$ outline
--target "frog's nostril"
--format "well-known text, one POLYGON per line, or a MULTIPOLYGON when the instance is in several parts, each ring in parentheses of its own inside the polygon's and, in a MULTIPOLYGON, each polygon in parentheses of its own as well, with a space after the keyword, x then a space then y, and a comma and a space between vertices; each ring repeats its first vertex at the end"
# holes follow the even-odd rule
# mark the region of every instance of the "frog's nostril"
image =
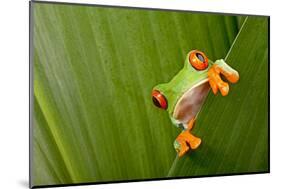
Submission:
POLYGON ((155 106, 159 107, 157 108, 167 109, 167 102, 165 96, 160 92, 157 90, 153 90, 152 93, 152 100, 155 106))

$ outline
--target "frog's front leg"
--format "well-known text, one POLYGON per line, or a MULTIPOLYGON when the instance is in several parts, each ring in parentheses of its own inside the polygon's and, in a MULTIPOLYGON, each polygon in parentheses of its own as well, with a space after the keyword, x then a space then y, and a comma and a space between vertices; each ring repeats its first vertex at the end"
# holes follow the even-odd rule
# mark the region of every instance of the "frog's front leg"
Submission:
POLYGON ((189 121, 187 129, 181 132, 176 139, 174 143, 174 146, 177 152, 179 157, 183 156, 186 152, 188 152, 190 146, 191 149, 195 149, 199 147, 201 143, 201 139, 197 137, 196 137, 190 133, 190 131, 193 127, 195 122, 195 118, 194 118, 189 121))
POLYGON ((221 78, 220 74, 224 75, 227 80, 232 83, 236 83, 239 79, 239 75, 238 72, 225 63, 224 60, 221 59, 216 61, 209 70, 208 73, 209 83, 211 87, 214 94, 218 94, 217 93, 219 89, 223 97, 227 95, 229 91, 229 87, 228 83, 224 82, 221 78))

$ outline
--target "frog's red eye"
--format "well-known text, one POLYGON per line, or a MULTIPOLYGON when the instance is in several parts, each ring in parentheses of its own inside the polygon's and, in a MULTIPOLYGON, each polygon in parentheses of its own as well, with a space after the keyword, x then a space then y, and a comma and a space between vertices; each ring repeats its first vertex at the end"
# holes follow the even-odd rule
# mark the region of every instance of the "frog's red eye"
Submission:
POLYGON ((152 100, 155 106, 156 106, 163 109, 167 109, 167 101, 164 95, 160 92, 157 90, 153 90, 152 93, 152 100))
POLYGON ((208 66, 208 59, 206 55, 202 52, 197 50, 193 50, 192 52, 191 50, 189 57, 189 61, 193 67, 197 70, 203 70, 207 68, 208 66))

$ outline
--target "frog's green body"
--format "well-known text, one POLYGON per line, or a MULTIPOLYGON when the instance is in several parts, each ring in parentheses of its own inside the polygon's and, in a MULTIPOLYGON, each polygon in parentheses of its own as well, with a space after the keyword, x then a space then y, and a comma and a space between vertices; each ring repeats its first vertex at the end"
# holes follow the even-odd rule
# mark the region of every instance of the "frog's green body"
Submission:
POLYGON ((234 82, 238 81, 239 76, 237 72, 225 63, 222 59, 214 62, 210 61, 202 52, 196 50, 189 52, 182 68, 178 73, 170 82, 158 85, 153 88, 153 93, 152 95, 154 103, 159 107, 167 110, 171 119, 173 124, 178 127, 182 127, 184 131, 177 139, 175 142, 175 147, 181 157, 188 149, 187 143, 189 143, 191 148, 196 148, 200 145, 201 141, 199 138, 192 136, 189 132, 191 129, 198 113, 211 87, 214 93, 216 94, 219 88, 223 96, 227 95, 229 89, 228 84, 221 80, 220 73, 226 76, 229 81, 234 82), (197 141, 197 144, 192 144, 193 141, 197 141))

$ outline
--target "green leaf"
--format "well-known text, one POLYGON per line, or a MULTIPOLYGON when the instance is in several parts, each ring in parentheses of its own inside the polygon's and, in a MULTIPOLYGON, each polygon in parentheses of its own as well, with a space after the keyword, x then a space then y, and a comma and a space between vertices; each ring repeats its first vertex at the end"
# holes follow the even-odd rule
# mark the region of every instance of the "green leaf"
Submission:
MULTIPOLYGON (((34 71, 34 111, 32 144, 32 185, 45 185, 156 178, 166 177, 174 161, 176 153, 173 147, 173 142, 180 131, 172 125, 166 112, 160 111, 153 106, 150 95, 153 86, 170 80, 182 67, 187 53, 192 49, 199 49, 203 51, 213 60, 221 58, 226 55, 238 32, 239 25, 235 16, 229 16, 168 11, 117 8, 38 3, 32 2, 33 13, 34 53, 33 61, 34 71)), ((247 76, 253 76, 248 89, 256 83, 260 88, 264 87, 263 82, 252 75, 254 71, 262 75, 263 81, 266 82, 265 71, 255 65, 243 64, 231 56, 234 52, 229 55, 228 60, 231 64, 235 62, 236 67, 241 74, 241 81, 231 88, 231 94, 225 98, 218 97, 214 99, 210 95, 203 109, 194 132, 202 137, 204 143, 200 149, 175 164, 173 170, 169 172, 181 176, 176 165, 195 166, 194 157, 204 163, 209 159, 203 160, 202 151, 207 151, 212 159, 217 156, 208 145, 209 137, 216 139, 223 133, 209 130, 211 125, 218 129, 229 129, 253 125, 250 131, 241 135, 253 137, 253 143, 258 135, 264 137, 258 142, 264 145, 265 135, 259 134, 267 130, 255 129, 253 120, 259 120, 258 128, 266 123, 266 117, 255 118, 244 114, 237 116, 226 117, 216 120, 226 110, 223 104, 241 102, 241 106, 231 106, 231 110, 236 112, 252 110, 254 116, 260 115, 267 109, 256 109, 255 103, 266 105, 263 96, 256 96, 255 89, 246 94, 243 82, 247 76), (243 103, 245 99, 250 100, 242 94, 254 95, 254 99, 249 101, 249 107, 243 103), (223 123, 228 123, 228 127, 223 127, 223 123), (216 125, 216 121, 220 121, 221 125, 216 125), (190 165, 184 164, 192 161, 190 165), (229 121, 235 121, 234 125, 229 121)), ((253 156, 258 156, 267 149, 255 149, 253 156)), ((251 162, 253 169, 259 163, 260 159, 256 159, 251 162)), ((228 152, 217 146, 220 154, 228 152)), ((247 40, 239 43, 245 43, 244 48, 251 44, 247 40)), ((243 153, 249 145, 242 145, 243 153)), ((238 137, 240 133, 235 131, 233 137, 238 137)), ((220 143, 230 143, 225 138, 220 143)), ((206 172, 212 174, 212 168, 206 172)))
POLYGON ((215 96, 210 93, 198 117, 197 123, 193 132, 203 138, 203 145, 197 150, 180 159, 176 158, 168 174, 169 177, 182 176, 198 176, 214 174, 228 174, 258 172, 266 172, 269 170, 268 159, 268 79, 268 18, 264 17, 247 17, 242 27, 226 58, 227 62, 239 71, 240 79, 238 83, 231 86, 230 93, 226 98, 219 95, 215 96))

